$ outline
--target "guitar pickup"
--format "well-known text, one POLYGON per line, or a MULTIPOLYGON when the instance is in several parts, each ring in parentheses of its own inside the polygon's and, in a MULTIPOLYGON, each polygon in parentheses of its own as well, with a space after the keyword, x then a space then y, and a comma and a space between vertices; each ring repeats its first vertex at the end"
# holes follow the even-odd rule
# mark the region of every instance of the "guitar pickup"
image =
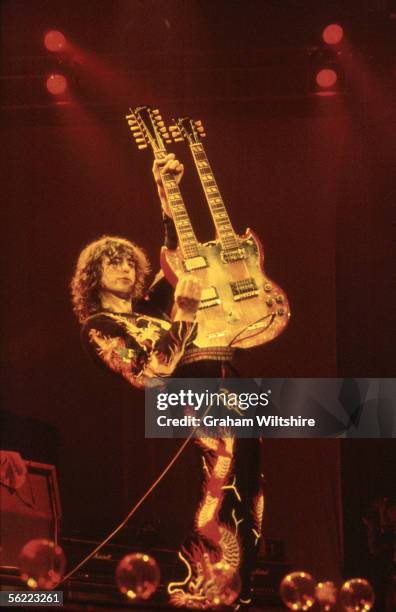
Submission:
POLYGON ((206 258, 202 256, 197 256, 191 258, 185 259, 184 263, 185 269, 188 272, 208 267, 208 264, 206 258))
POLYGON ((253 278, 250 278, 232 282, 230 284, 233 295, 234 301, 239 301, 257 296, 259 293, 257 285, 253 278))
POLYGON ((202 290, 201 296, 201 300, 200 304, 199 309, 203 309, 211 307, 220 304, 220 299, 216 290, 215 287, 209 287, 202 290))

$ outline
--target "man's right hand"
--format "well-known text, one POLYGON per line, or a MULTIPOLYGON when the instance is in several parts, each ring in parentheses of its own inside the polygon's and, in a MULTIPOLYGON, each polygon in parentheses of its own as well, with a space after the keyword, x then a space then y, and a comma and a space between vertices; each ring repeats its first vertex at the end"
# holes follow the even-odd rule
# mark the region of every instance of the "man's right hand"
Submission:
POLYGON ((174 321, 194 321, 200 302, 202 289, 201 282, 196 276, 189 274, 184 274, 178 281, 175 291, 174 297, 176 308, 176 313, 174 317, 174 321))

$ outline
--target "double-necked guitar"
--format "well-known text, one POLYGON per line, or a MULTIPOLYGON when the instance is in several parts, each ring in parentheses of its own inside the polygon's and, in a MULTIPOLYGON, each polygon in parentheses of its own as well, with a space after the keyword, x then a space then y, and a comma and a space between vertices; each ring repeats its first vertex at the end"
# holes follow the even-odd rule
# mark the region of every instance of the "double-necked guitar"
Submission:
POLYGON ((173 140, 185 139, 188 143, 216 231, 216 237, 212 242, 200 243, 195 234, 179 187, 172 173, 163 173, 162 179, 178 237, 178 247, 173 250, 163 246, 161 252, 161 266, 169 282, 174 285, 182 274, 193 273, 200 278, 203 287, 200 306, 197 313, 198 333, 195 344, 200 347, 223 347, 248 348, 266 343, 278 336, 286 328, 290 315, 288 300, 282 289, 266 276, 263 266, 264 256, 262 245, 256 235, 249 229, 242 235, 235 234, 202 143, 204 132, 201 122, 185 118, 176 120, 168 130, 158 110, 147 106, 130 109, 126 118, 139 148, 150 146, 156 159, 163 159, 167 153, 166 145, 173 140))

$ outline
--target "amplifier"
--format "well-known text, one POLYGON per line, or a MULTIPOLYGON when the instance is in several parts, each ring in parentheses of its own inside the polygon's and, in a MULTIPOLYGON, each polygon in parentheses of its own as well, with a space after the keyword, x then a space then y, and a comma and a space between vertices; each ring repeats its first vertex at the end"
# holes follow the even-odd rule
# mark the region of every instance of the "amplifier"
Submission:
POLYGON ((291 565, 286 562, 279 562, 259 560, 256 568, 253 573, 252 582, 254 597, 257 604, 264 605, 270 604, 279 605, 281 604, 279 593, 280 584, 284 576, 291 571, 291 565))
POLYGON ((29 461, 25 461, 27 472, 24 484, 19 488, 15 489, 0 483, 0 568, 17 568, 18 558, 21 548, 31 539, 44 538, 58 543, 61 514, 55 466, 51 465, 29 461))

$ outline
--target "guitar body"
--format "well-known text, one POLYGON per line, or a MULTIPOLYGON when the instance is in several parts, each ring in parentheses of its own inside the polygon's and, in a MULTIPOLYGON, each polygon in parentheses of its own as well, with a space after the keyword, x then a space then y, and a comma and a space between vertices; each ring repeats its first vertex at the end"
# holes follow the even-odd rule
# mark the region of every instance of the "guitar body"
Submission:
POLYGON ((280 287, 271 281, 265 274, 263 267, 263 251, 260 241, 249 228, 244 235, 237 237, 240 258, 235 261, 226 261, 220 241, 218 240, 199 245, 199 256, 190 260, 183 258, 180 248, 173 250, 163 247, 161 253, 161 266, 169 282, 175 286, 179 277, 187 272, 196 275, 202 282, 202 295, 201 304, 197 313, 198 333, 194 344, 200 347, 230 347, 246 349, 266 343, 275 338, 285 329, 290 316, 290 311, 287 297, 280 287))

